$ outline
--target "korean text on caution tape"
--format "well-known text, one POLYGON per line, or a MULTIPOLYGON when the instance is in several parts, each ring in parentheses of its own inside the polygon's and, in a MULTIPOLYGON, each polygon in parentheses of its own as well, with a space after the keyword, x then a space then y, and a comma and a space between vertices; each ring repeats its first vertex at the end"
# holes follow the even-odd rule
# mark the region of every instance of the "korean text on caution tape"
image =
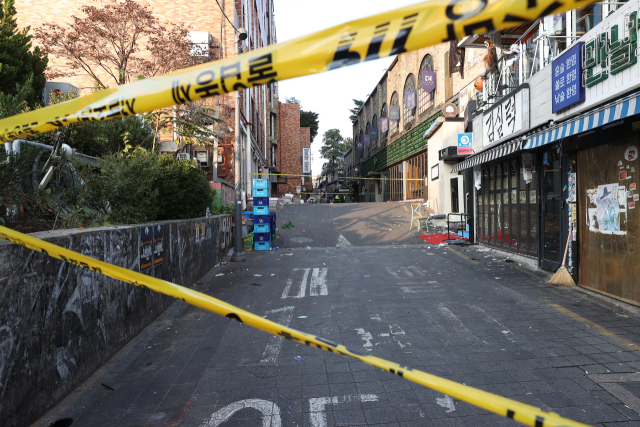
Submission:
POLYGON ((373 356, 313 335, 307 334, 271 321, 207 295, 169 282, 109 264, 16 231, 0 226, 0 237, 30 249, 75 265, 81 266, 115 279, 177 298, 190 304, 237 321, 268 333, 323 350, 348 356, 374 366, 452 397, 532 427, 584 427, 587 425, 564 418, 554 413, 545 412, 538 408, 499 396, 373 356))
POLYGON ((108 89, 70 101, 0 120, 0 143, 49 131, 73 122, 88 120, 104 120, 151 111, 268 83, 314 74, 462 38, 468 35, 513 27, 543 16, 557 14, 578 7, 584 7, 595 0, 430 0, 346 23, 286 42, 271 45, 240 55, 108 89))

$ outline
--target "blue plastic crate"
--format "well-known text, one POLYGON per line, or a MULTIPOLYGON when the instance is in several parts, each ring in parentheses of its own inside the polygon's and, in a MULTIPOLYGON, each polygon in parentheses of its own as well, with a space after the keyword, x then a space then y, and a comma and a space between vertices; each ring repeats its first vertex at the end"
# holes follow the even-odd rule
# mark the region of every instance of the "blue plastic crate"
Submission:
POLYGON ((256 189, 264 189, 268 190, 269 188, 269 180, 263 179, 254 179, 253 182, 253 188, 256 189))
POLYGON ((265 206, 269 207, 269 198, 267 197, 254 197, 253 199, 253 203, 254 207, 257 206, 265 206))
POLYGON ((269 206, 255 206, 254 204, 253 213, 254 213, 254 217, 260 215, 268 215, 269 213, 269 206))
POLYGON ((242 211, 243 217, 244 217, 250 220, 253 220, 254 215, 253 211, 242 211))
POLYGON ((254 245, 254 250, 257 251, 269 251, 270 249, 270 242, 255 242, 254 245))
POLYGON ((255 224, 266 224, 271 225, 270 218, 271 218, 270 215, 255 215, 254 217, 253 215, 254 223, 255 224))
POLYGON ((252 191, 253 195, 253 197, 269 197, 269 189, 259 188, 254 187, 252 191))
POLYGON ((254 224, 254 233, 269 233, 270 231, 270 224, 254 224))
POLYGON ((270 224, 274 226, 275 229, 276 221, 276 213, 274 212, 270 212, 269 216, 269 220, 270 224))
POLYGON ((271 239, 271 235, 269 232, 263 233, 258 233, 254 232, 254 242, 269 242, 271 239))

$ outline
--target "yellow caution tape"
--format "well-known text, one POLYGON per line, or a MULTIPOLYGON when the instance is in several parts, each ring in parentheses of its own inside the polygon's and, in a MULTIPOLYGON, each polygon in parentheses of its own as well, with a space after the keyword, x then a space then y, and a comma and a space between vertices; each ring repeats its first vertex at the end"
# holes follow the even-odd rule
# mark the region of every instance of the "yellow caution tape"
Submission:
POLYGON ((557 14, 578 7, 583 7, 595 0, 432 0, 353 21, 286 42, 272 45, 230 58, 193 67, 108 89, 56 105, 0 120, 0 143, 49 131, 73 122, 88 120, 103 120, 151 111, 254 86, 318 73, 462 38, 474 34, 514 27, 547 15, 557 14))
MULTIPOLYGON (((395 180, 402 181, 423 181, 425 178, 381 178, 383 177, 370 178, 354 176, 355 177, 343 177, 337 178, 343 180, 349 179, 358 180, 380 180, 391 181, 395 180)), ((312 178, 322 178, 326 176, 319 175, 321 176, 316 175, 302 174, 285 174, 279 173, 275 174, 269 173, 251 173, 251 175, 277 176, 307 177, 312 178)))
POLYGON ((276 323, 202 293, 159 279, 106 263, 19 232, 0 226, 0 237, 27 248, 67 262, 71 264, 84 267, 112 278, 173 297, 198 307, 240 322, 268 333, 323 350, 348 356, 379 368, 457 399, 532 427, 584 427, 588 425, 561 417, 555 413, 545 412, 538 408, 445 379, 364 353, 316 336, 310 335, 276 323))

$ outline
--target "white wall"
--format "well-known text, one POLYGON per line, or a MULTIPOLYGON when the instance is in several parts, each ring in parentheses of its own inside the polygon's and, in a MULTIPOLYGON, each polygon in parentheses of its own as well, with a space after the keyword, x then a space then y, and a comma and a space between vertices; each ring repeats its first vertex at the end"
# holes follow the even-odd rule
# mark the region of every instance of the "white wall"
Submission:
MULTIPOLYGON (((451 178, 459 175, 456 173, 450 173, 451 169, 457 160, 445 162, 439 160, 439 150, 449 146, 457 146, 457 135, 464 132, 464 122, 453 122, 445 121, 437 131, 429 138, 428 147, 428 197, 436 214, 446 214, 451 212, 451 178), (437 164, 439 165, 439 178, 435 180, 431 180, 431 168, 437 164)), ((458 181, 459 210, 462 211, 464 207, 463 189, 462 185, 463 177, 459 176, 458 181)))
POLYGON ((552 110, 552 85, 551 66, 547 66, 531 77, 528 82, 530 87, 530 129, 543 124, 553 119, 552 110))

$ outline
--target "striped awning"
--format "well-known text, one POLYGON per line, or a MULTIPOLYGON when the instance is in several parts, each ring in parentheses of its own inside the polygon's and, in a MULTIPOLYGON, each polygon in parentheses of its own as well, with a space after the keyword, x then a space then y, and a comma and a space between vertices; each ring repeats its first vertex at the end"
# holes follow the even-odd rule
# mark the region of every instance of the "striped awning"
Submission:
POLYGON ((518 137, 517 138, 504 142, 495 147, 479 153, 473 156, 469 157, 463 161, 453 166, 451 173, 455 173, 459 171, 489 162, 514 153, 522 149, 523 138, 518 137))
POLYGON ((640 113, 640 103, 637 99, 640 95, 640 91, 597 108, 565 122, 556 125, 539 133, 535 134, 528 138, 524 148, 526 150, 536 148, 559 140, 566 137, 579 134, 640 113))

